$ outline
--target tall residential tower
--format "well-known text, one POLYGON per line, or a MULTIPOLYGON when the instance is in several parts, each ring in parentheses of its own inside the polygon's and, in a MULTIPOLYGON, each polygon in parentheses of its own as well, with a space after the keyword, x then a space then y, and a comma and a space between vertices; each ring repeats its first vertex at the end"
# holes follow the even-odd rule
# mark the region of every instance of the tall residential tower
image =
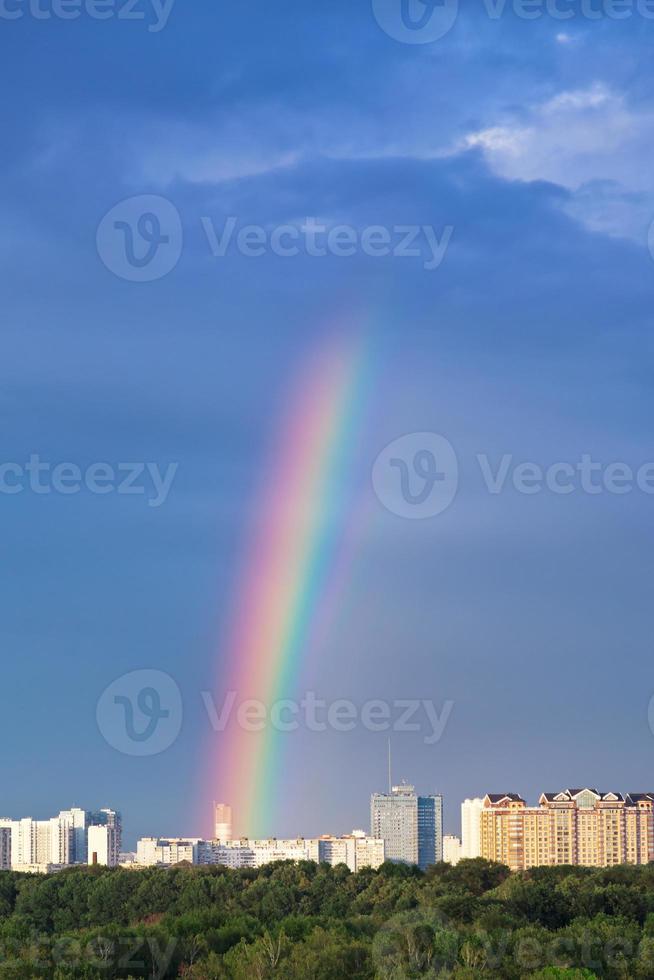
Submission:
POLYGON ((481 814, 485 801, 481 798, 472 798, 464 801, 461 805, 461 858, 474 858, 481 856, 480 827, 481 814))
POLYGON ((229 843, 232 839, 232 809, 230 805, 222 803, 213 803, 213 823, 214 827, 213 831, 215 840, 229 843))

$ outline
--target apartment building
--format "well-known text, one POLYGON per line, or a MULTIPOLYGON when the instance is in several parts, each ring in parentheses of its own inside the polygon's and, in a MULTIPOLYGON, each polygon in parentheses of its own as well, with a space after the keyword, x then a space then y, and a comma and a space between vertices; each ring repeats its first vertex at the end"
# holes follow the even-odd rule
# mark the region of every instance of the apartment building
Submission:
POLYGON ((368 838, 363 831, 354 831, 349 835, 335 837, 327 835, 320 838, 241 840, 229 841, 221 840, 143 838, 137 843, 136 866, 168 866, 185 861, 200 865, 220 865, 232 868, 256 868, 278 861, 312 861, 334 865, 344 863, 354 872, 364 867, 378 868, 384 861, 384 840, 368 838))
POLYGON ((0 819, 0 870, 7 870, 11 868, 11 821, 0 819))
POLYGON ((461 841, 458 836, 450 835, 445 835, 443 839, 443 860, 447 863, 456 866, 461 859, 461 841))
POLYGON ((201 839, 189 838, 142 838, 137 842, 136 865, 145 866, 170 866, 185 862, 192 864, 198 863, 198 847, 201 839))
POLYGON ((481 798, 471 798, 464 801, 461 805, 461 858, 472 858, 479 857, 481 853, 480 832, 480 819, 485 801, 481 798))
POLYGON ((88 864, 112 867, 118 866, 119 859, 118 840, 118 831, 115 826, 105 825, 92 825, 88 828, 87 839, 88 864))
POLYGON ((230 805, 217 802, 213 804, 214 830, 214 839, 228 842, 232 840, 232 809, 230 805))
POLYGON ((654 859, 654 793, 630 793, 625 796, 614 791, 601 793, 595 789, 583 788, 541 794, 538 807, 529 807, 520 794, 488 794, 484 799, 480 819, 480 850, 483 857, 506 864, 514 871, 540 865, 582 865, 602 867, 625 863, 645 864, 654 859))

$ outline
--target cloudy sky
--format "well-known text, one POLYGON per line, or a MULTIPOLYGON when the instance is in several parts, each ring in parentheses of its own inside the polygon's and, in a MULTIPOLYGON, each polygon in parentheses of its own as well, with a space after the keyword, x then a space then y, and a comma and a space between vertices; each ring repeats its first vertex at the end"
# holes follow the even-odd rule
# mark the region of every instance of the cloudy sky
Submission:
MULTIPOLYGON (((446 829, 458 831, 458 804, 465 796, 510 790, 534 799, 540 791, 585 784, 622 791, 651 789, 652 603, 652 324, 654 265, 647 242, 654 211, 652 21, 644 4, 619 7, 599 0, 532 6, 476 0, 427 6, 420 0, 152 4, 6 0, 1 10, 0 272, 3 304, 1 357, 3 554, 0 809, 8 816, 45 815, 72 804, 121 808, 130 842, 138 835, 200 833, 202 801, 221 795, 215 740, 201 695, 209 690, 220 703, 238 568, 265 501, 260 492, 287 394, 336 335, 361 330, 374 367, 365 420, 336 481, 366 513, 349 554, 344 589, 320 643, 306 646, 299 696, 310 687, 328 702, 413 699, 453 705, 440 739, 428 745, 429 727, 393 734, 395 774, 446 796, 446 829), (457 461, 456 493, 442 512, 414 521, 390 490, 374 492, 372 465, 388 444, 413 433, 437 433, 451 444, 457 461), (167 673, 181 694, 180 731, 170 746, 142 756, 124 752, 98 704, 107 686, 137 669, 167 673), (150 463, 127 494, 104 471, 106 492, 58 492, 51 471, 63 462, 80 469, 150 463), (348 248, 332 244, 316 256, 304 236, 308 218, 328 229, 347 225, 348 248), (280 255, 270 238, 283 225, 297 237, 296 255, 280 255), (246 225, 261 228, 261 255, 250 255, 238 235, 246 225), (399 227, 416 228, 417 254, 398 254, 399 227), (362 245, 372 227, 385 231, 386 255, 362 245), (25 465, 35 456, 43 463, 41 493, 25 465)), ((269 834, 308 834, 368 825, 369 792, 385 787, 387 734, 358 723, 353 731, 302 732, 284 737, 275 824, 269 834)), ((416 495, 422 487, 415 440, 405 460, 416 495)))

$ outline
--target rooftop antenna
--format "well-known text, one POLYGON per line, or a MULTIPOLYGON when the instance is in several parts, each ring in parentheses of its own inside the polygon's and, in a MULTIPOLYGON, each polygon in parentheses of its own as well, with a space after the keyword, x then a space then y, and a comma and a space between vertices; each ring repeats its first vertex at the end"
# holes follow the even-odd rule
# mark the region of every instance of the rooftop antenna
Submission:
POLYGON ((392 788, 391 765, 391 740, 389 736, 388 741, 388 791, 389 797, 392 793, 392 788))

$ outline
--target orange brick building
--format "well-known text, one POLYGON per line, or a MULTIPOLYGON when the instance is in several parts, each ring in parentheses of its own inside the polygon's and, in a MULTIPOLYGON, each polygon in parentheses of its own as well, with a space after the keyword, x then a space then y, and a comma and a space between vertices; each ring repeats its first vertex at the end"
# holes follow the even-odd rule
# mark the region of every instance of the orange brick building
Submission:
POLYGON ((487 794, 480 817, 481 856, 506 864, 514 871, 541 865, 583 865, 601 867, 626 863, 645 864, 654 859, 654 793, 630 793, 625 796, 615 792, 600 793, 594 789, 566 789, 558 793, 542 793, 537 807, 529 807, 519 794, 487 794))

